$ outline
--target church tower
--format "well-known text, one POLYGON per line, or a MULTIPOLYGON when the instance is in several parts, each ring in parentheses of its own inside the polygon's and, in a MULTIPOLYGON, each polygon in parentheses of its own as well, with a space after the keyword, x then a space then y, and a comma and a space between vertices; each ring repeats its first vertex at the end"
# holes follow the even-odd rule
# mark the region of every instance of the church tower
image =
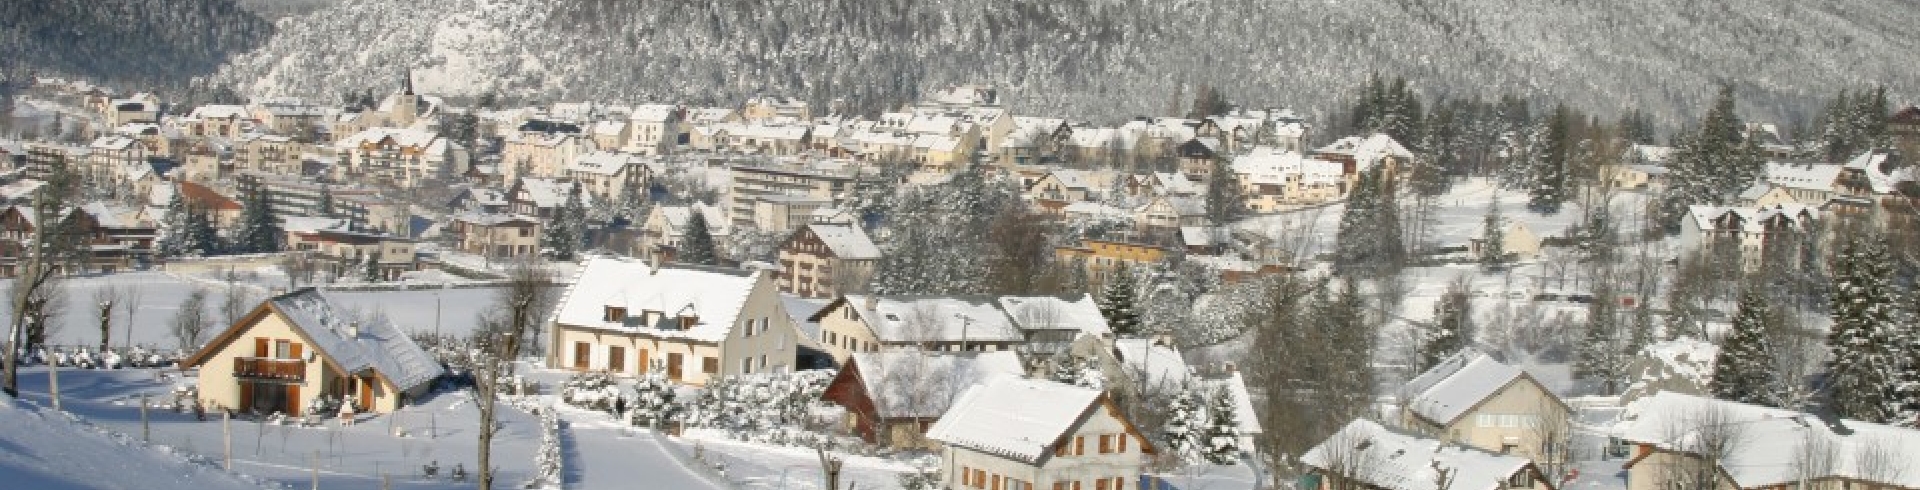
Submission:
POLYGON ((404 71, 400 92, 394 96, 394 103, 388 116, 391 125, 395 127, 409 127, 413 125, 419 112, 419 96, 414 92, 411 74, 411 70, 404 71))

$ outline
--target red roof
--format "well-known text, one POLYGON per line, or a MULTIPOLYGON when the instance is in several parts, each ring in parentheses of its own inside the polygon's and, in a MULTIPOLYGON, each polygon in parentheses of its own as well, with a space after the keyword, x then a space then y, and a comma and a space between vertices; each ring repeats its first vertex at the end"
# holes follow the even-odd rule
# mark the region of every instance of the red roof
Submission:
POLYGON ((176 191, 182 193, 182 197, 189 205, 201 207, 218 211, 241 210, 242 206, 236 201, 226 197, 202 185, 191 182, 180 182, 176 191))

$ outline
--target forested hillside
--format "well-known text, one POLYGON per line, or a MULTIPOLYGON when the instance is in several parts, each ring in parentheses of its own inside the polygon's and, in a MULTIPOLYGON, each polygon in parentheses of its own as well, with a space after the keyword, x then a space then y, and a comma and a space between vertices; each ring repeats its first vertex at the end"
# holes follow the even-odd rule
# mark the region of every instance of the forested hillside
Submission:
POLYGON ((29 76, 76 77, 106 83, 143 87, 160 86, 183 86, 190 77, 211 74, 233 54, 255 48, 273 34, 272 24, 237 7, 232 0, 17 0, 0 2, 0 78, 22 79, 29 76))
POLYGON ((348 0, 290 21, 267 47, 238 58, 219 78, 250 94, 333 97, 345 90, 386 89, 401 69, 418 68, 425 90, 454 94, 486 93, 552 99, 621 98, 722 104, 760 91, 796 94, 820 102, 839 96, 871 108, 912 98, 923 88, 959 82, 997 83, 1023 112, 1115 117, 1166 112, 1172 101, 1208 84, 1249 103, 1323 109, 1372 72, 1404 76, 1431 94, 1515 93, 1590 107, 1643 106, 1668 126, 1698 112, 1720 80, 1733 80, 1755 117, 1804 116, 1841 86, 1883 83, 1900 99, 1918 92, 1920 73, 1907 68, 1920 44, 1920 4, 1902 0, 1645 0, 1540 2, 1533 0, 1071 0, 1040 2, 1021 0, 702 0, 525 2, 502 0, 348 0))

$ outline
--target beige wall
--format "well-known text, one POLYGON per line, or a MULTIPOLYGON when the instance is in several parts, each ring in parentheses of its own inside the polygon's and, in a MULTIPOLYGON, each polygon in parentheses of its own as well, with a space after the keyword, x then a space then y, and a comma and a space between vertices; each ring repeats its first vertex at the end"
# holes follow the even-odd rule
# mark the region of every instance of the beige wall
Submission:
POLYGON ((824 311, 825 315, 820 319, 823 349, 834 357, 836 365, 844 366, 852 352, 878 351, 879 342, 872 330, 852 312, 852 305, 843 303, 824 311))
POLYGON ((1513 453, 1533 460, 1544 467, 1551 463, 1544 460, 1543 442, 1551 436, 1564 447, 1571 415, 1555 396, 1541 389, 1539 385, 1523 377, 1499 391, 1449 425, 1441 427, 1415 420, 1409 411, 1403 411, 1407 426, 1449 442, 1454 442, 1494 452, 1500 452, 1505 444, 1514 444, 1513 453))
MULTIPOLYGON (((247 330, 207 357, 198 372, 199 401, 210 409, 223 408, 238 409, 241 405, 241 385, 234 375, 235 358, 255 356, 255 338, 268 337, 270 345, 279 340, 286 340, 302 345, 303 358, 308 353, 324 356, 314 346, 297 335, 289 322, 277 312, 263 316, 247 330)), ((300 410, 305 411, 314 397, 321 394, 340 377, 337 366, 328 361, 307 362, 297 402, 300 410)), ((374 386, 373 405, 367 408, 374 412, 390 412, 398 408, 400 398, 391 384, 382 378, 374 386)), ((428 387, 424 385, 410 395, 417 398, 428 387)))
POLYGON ((670 354, 682 354, 680 382, 703 386, 715 375, 723 376, 769 372, 789 372, 794 370, 799 343, 804 341, 798 330, 784 310, 771 279, 763 275, 746 298, 735 322, 730 328, 725 339, 716 343, 677 338, 660 338, 643 331, 626 332, 570 325, 558 325, 551 362, 553 368, 578 370, 577 344, 588 343, 589 356, 585 370, 609 370, 612 347, 622 347, 623 367, 614 374, 629 376, 648 374, 654 361, 666 362, 670 354), (749 321, 757 324, 764 319, 767 329, 750 336, 745 335, 749 321), (704 372, 704 361, 710 358, 719 363, 717 373, 704 372), (640 362, 644 350, 648 363, 640 362), (747 359, 753 361, 751 366, 744 365, 747 359))
POLYGON ((1071 451, 1076 437, 1084 441, 1080 455, 1055 456, 1050 452, 1041 458, 1038 467, 1003 457, 950 446, 944 449, 943 484, 950 488, 974 488, 974 485, 962 485, 959 473, 964 468, 984 470, 989 476, 984 488, 992 488, 992 475, 996 474, 1031 483, 1036 490, 1052 489, 1054 483, 1080 481, 1082 490, 1096 489, 1095 479, 1120 477, 1122 484, 1117 490, 1136 489, 1142 468, 1142 439, 1127 435, 1125 425, 1111 407, 1095 407, 1084 421, 1065 440, 1071 451), (1126 451, 1100 455, 1099 439, 1101 435, 1127 436, 1126 451))
POLYGON ((778 258, 783 270, 779 280, 783 291, 809 298, 831 298, 854 291, 847 288, 848 283, 863 287, 871 276, 875 260, 844 260, 803 252, 798 252, 783 248, 779 251, 778 258), (823 269, 832 272, 822 273, 823 269))
MULTIPOLYGON (((1703 462, 1698 458, 1662 451, 1656 451, 1634 463, 1633 467, 1627 471, 1627 490, 1664 490, 1679 488, 1692 479, 1683 476, 1698 468, 1703 462)), ((1724 473, 1715 471, 1723 476, 1717 481, 1716 490, 1738 490, 1729 479, 1724 478, 1724 473)), ((1811 485, 1807 490, 1837 488, 1839 485, 1825 484, 1811 485)))

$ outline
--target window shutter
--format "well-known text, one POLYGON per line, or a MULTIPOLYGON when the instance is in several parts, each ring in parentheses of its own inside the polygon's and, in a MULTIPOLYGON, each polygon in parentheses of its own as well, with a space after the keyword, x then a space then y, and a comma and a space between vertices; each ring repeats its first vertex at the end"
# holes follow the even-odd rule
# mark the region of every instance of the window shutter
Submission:
POLYGON ((297 343, 290 343, 290 353, 292 359, 304 359, 303 354, 303 344, 297 343))
POLYGON ((264 358, 268 357, 269 347, 269 339, 264 337, 255 338, 255 352, 254 357, 264 358))

